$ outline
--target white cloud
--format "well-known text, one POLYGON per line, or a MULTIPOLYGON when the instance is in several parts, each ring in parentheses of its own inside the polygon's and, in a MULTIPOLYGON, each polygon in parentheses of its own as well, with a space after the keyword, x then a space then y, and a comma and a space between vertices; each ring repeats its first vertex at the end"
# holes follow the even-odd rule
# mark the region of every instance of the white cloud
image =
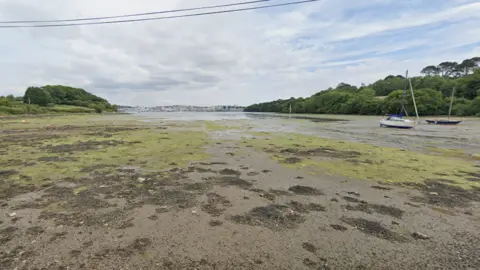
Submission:
MULTIPOLYGON (((244 104, 294 96, 306 96, 344 81, 353 84, 368 83, 391 74, 401 74, 407 68, 417 74, 423 66, 447 60, 459 61, 479 53, 479 46, 471 45, 479 41, 480 3, 473 1, 441 1, 381 0, 369 1, 326 0, 319 2, 285 8, 181 19, 126 24, 64 28, 26 29, 0 29, 0 94, 13 93, 20 95, 28 85, 65 84, 80 87, 120 104, 145 105, 172 104, 244 104)), ((128 1, 58 0, 18 1, 0 0, 0 20, 29 19, 54 19, 135 13, 226 3, 222 1, 204 0, 200 1, 174 0, 145 0, 128 1)))

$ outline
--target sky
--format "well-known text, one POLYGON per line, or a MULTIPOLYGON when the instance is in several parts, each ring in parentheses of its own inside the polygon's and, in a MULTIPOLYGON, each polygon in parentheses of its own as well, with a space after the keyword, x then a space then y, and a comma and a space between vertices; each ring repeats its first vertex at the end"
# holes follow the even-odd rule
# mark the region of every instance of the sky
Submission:
MULTIPOLYGON (((404 74, 406 69, 416 76, 423 67, 445 61, 458 61, 480 55, 480 0, 325 0, 293 6, 208 16, 111 25, 100 25, 73 27, 25 29, 0 29, 0 95, 9 94, 22 95, 27 87, 60 84, 83 88, 116 104, 149 106, 162 105, 216 105, 220 104, 243 105, 291 97, 305 97, 343 82, 357 85, 370 83, 390 75, 404 74)), ((138 13, 239 2, 243 0, 68 0, 0 0, 0 21, 65 19, 138 13)), ((289 2, 295 0, 270 0, 272 4, 289 2)))

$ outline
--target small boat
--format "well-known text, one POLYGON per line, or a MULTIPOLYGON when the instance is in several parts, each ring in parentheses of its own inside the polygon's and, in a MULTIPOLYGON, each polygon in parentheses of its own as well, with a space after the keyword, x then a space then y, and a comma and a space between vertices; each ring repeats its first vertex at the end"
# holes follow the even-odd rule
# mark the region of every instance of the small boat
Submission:
POLYGON ((455 88, 453 88, 452 93, 452 95, 450 101, 450 105, 448 115, 448 119, 434 120, 427 120, 425 121, 429 124, 446 125, 456 125, 462 122, 463 121, 454 120, 450 120, 451 112, 453 104, 454 98, 455 88))
POLYGON ((389 115, 386 119, 382 119, 380 122, 380 127, 394 128, 407 129, 411 129, 415 126, 415 122, 411 120, 403 118, 403 115, 399 114, 401 115, 389 115))
POLYGON ((425 121, 429 124, 446 125, 456 125, 462 122, 463 121, 453 120, 427 120, 425 121))
MULTIPOLYGON (((400 113, 401 114, 390 114, 386 119, 382 119, 380 122, 380 127, 396 128, 403 129, 411 129, 415 127, 415 121, 403 118, 403 112, 404 112, 408 115, 408 114, 405 107, 405 99, 407 91, 407 83, 404 90, 404 92, 402 106, 400 113)), ((418 122, 419 121, 418 110, 417 110, 415 98, 411 81, 409 77, 408 76, 408 69, 406 73, 406 78, 408 83, 410 87, 412 98, 418 122)))

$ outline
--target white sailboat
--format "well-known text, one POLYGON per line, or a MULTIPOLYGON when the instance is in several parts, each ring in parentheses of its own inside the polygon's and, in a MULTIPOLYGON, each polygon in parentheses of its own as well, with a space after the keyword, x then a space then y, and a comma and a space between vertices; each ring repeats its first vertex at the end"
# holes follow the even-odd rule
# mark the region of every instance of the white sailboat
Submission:
MULTIPOLYGON (((406 112, 405 105, 406 88, 405 86, 404 93, 404 99, 402 104, 402 108, 400 114, 394 114, 388 115, 388 117, 380 121, 380 127, 396 128, 405 129, 411 129, 415 127, 415 121, 408 119, 403 118, 403 112, 406 112)), ((406 76, 410 87, 411 95, 412 93, 413 102, 415 109, 417 119, 420 123, 420 121, 417 108, 413 89, 412 84, 410 78, 408 78, 408 71, 407 69, 406 76)))

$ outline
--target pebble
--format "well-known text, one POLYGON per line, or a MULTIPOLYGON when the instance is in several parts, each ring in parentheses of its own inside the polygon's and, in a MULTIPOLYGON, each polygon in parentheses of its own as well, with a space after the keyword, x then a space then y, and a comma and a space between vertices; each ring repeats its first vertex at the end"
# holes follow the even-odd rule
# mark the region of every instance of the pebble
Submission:
POLYGON ((429 192, 430 195, 436 195, 437 197, 438 193, 436 192, 429 192))
POLYGON ((431 238, 427 235, 420 232, 416 232, 412 234, 412 238, 413 237, 416 239, 420 239, 424 240, 429 239, 431 238))
POLYGON ((349 191, 351 192, 347 192, 348 194, 357 196, 358 198, 361 194, 360 193, 353 191, 349 191))
POLYGON ((146 179, 142 177, 139 177, 137 180, 138 182, 143 183, 146 179))
POLYGON ((10 217, 16 217, 17 213, 16 215, 16 212, 14 212, 7 215, 10 217))

